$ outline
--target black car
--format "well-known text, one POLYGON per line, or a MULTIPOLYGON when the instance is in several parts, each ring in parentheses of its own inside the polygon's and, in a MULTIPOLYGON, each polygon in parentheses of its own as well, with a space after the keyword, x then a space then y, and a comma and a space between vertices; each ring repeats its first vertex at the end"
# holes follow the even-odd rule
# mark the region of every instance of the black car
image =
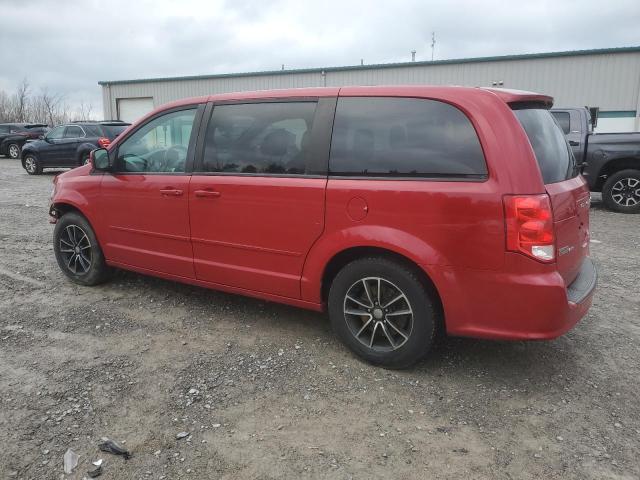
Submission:
POLYGON ((17 160, 20 156, 21 147, 30 139, 36 139, 47 132, 48 128, 46 124, 38 123, 5 123, 0 125, 0 155, 4 155, 17 160))
POLYGON ((40 174, 44 168, 72 168, 88 163, 90 152, 97 148, 104 148, 131 124, 119 121, 104 121, 102 122, 78 122, 54 127, 45 136, 38 140, 27 142, 22 149, 22 165, 30 175, 40 174))

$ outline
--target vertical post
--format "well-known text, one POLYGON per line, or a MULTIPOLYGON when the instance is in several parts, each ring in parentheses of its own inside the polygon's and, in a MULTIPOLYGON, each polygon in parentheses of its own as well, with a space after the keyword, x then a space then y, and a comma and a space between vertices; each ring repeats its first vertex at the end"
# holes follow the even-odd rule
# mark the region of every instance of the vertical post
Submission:
POLYGON ((434 52, 436 40, 435 39, 435 32, 432 32, 432 36, 431 51, 432 55, 431 56, 431 61, 435 60, 434 59, 434 52))
POLYGON ((635 119, 634 130, 640 132, 640 75, 637 80, 638 82, 637 89, 638 87, 638 95, 636 103, 636 112, 635 119))

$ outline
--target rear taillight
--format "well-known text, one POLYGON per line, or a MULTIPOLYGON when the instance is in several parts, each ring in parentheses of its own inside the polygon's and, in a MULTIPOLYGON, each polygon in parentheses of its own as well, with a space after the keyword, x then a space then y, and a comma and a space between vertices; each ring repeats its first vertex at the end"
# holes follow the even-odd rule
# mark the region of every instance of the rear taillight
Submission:
POLYGON ((540 195, 512 196, 504 196, 507 250, 522 253, 530 257, 543 262, 551 262, 555 260, 555 240, 552 211, 549 198, 545 193, 540 195))
POLYGON ((111 142, 109 138, 104 137, 100 137, 97 142, 100 147, 103 148, 107 148, 110 144, 111 142))

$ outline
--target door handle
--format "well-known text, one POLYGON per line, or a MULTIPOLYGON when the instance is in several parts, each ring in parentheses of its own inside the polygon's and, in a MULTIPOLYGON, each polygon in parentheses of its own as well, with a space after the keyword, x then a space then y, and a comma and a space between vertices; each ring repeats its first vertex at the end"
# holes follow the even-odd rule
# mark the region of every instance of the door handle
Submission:
POLYGON ((569 142, 570 147, 571 146, 579 146, 580 144, 580 142, 571 140, 569 142))
POLYGON ((207 198, 216 198, 221 196, 221 194, 219 191, 209 190, 195 190, 194 193, 196 197, 207 198))
POLYGON ((183 195, 183 191, 178 189, 167 188, 165 189, 161 189, 159 193, 163 196, 181 196, 183 195))

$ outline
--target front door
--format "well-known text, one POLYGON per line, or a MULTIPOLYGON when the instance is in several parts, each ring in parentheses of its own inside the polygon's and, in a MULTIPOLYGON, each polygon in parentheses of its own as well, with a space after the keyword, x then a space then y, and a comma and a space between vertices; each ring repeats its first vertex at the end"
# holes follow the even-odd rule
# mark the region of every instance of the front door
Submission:
POLYGON ((198 279, 239 288, 293 298, 300 298, 300 279, 305 258, 312 245, 322 233, 324 225, 324 202, 326 183, 326 153, 321 146, 328 145, 328 134, 324 144, 318 142, 319 137, 330 130, 317 121, 318 101, 292 101, 285 102, 230 104, 215 106, 200 150, 204 153, 196 164, 190 187, 189 199, 195 272, 198 279))
POLYGON ((77 155, 76 156, 78 146, 85 136, 85 133, 81 127, 76 125, 70 125, 65 127, 64 137, 58 142, 59 150, 59 157, 58 162, 60 166, 77 166, 78 162, 77 155))
POLYGON ((101 186, 102 211, 107 220, 106 238, 103 242, 105 254, 108 261, 154 272, 166 273, 188 278, 194 277, 189 221, 188 196, 190 176, 187 172, 187 161, 193 154, 195 135, 191 135, 197 108, 193 106, 159 115, 153 118, 134 132, 119 145, 115 153, 115 172, 104 176, 101 186))
POLYGON ((66 126, 57 126, 47 133, 44 141, 46 142, 39 151, 39 158, 43 165, 60 166, 59 160, 62 156, 61 152, 64 148, 63 139, 66 126))

